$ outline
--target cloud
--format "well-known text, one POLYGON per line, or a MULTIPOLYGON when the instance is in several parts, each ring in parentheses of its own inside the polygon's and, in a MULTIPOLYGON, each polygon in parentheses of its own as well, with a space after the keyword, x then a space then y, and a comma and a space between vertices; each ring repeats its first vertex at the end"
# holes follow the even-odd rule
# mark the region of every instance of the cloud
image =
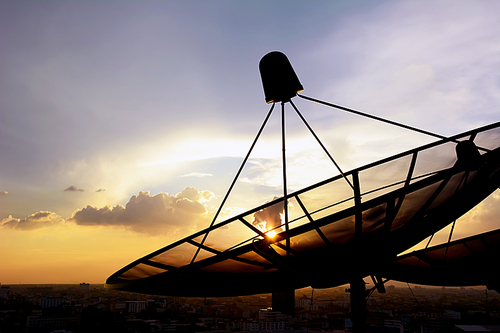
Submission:
MULTIPOLYGON (((284 214, 284 210, 283 203, 278 203, 258 211, 253 215, 253 219, 252 224, 258 227, 262 230, 270 230, 281 225, 282 223, 281 214, 284 214)), ((276 196, 273 200, 277 200, 276 196)))
POLYGON ((72 185, 72 186, 69 187, 64 190, 66 192, 82 192, 85 190, 83 189, 79 189, 72 185))
POLYGON ((10 215, 9 217, 2 220, 0 226, 20 230, 32 230, 56 225, 64 222, 64 219, 55 213, 47 211, 40 211, 29 216, 23 219, 14 218, 10 215))
POLYGON ((95 192, 103 192, 107 190, 101 188, 101 189, 96 190, 95 192))
POLYGON ((207 173, 193 172, 188 174, 182 175, 179 177, 196 177, 200 178, 207 177, 211 177, 214 175, 207 173))
POLYGON ((211 216, 202 203, 210 201, 213 197, 213 193, 209 191, 199 191, 192 187, 186 187, 183 191, 174 195, 170 195, 167 193, 161 193, 151 196, 149 192, 139 192, 138 195, 132 196, 125 206, 117 205, 113 207, 107 206, 99 208, 88 205, 87 207, 74 212, 69 220, 79 225, 96 226, 121 226, 129 228, 134 231, 153 235, 160 234, 175 234, 193 231, 208 226, 211 216))
POLYGON ((8 195, 8 192, 6 191, 0 191, 0 196, 3 195, 8 195))

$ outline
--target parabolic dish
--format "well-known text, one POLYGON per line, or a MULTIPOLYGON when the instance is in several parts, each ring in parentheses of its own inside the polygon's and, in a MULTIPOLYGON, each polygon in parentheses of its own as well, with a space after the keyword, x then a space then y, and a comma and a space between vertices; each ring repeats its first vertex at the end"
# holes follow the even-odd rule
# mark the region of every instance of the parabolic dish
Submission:
POLYGON ((419 284, 439 286, 468 286, 485 285, 490 289, 499 290, 500 273, 498 269, 500 254, 500 229, 492 231, 409 253, 398 258, 395 262, 385 269, 385 277, 395 280, 419 284))
POLYGON ((136 260, 110 276, 105 283, 105 288, 151 294, 177 296, 234 296, 285 291, 305 287, 332 287, 372 274, 385 274, 381 269, 398 261, 398 254, 411 247, 455 220, 479 203, 500 186, 500 122, 392 156, 345 173, 346 177, 354 184, 354 191, 340 175, 287 195, 288 201, 296 209, 290 210, 289 231, 281 225, 274 227, 275 235, 269 233, 270 220, 266 231, 251 223, 283 206, 283 197, 214 225, 136 260), (459 152, 457 161, 456 141, 470 141, 482 149, 459 152))

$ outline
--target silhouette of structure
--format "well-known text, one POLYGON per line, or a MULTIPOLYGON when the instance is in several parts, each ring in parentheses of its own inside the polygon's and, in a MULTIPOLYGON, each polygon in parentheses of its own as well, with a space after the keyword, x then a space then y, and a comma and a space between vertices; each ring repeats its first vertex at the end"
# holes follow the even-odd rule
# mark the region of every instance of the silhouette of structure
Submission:
POLYGON ((259 68, 261 75, 265 96, 266 103, 277 102, 287 102, 299 92, 303 91, 303 87, 300 82, 287 57, 281 52, 274 51, 267 54, 262 58, 259 64, 259 68))
POLYGON ((210 226, 205 229, 151 253, 125 266, 107 279, 106 288, 143 293, 176 296, 229 296, 274 293, 285 295, 301 287, 325 288, 351 283, 352 315, 356 331, 363 331, 366 292, 363 278, 371 275, 378 291, 384 291, 384 278, 425 284, 444 285, 468 285, 485 284, 497 287, 493 273, 484 264, 493 257, 498 258, 500 230, 398 257, 403 252, 453 222, 488 196, 500 186, 500 123, 496 123, 447 138, 428 132, 301 95, 302 98, 437 137, 437 141, 346 172, 342 171, 291 100, 303 88, 285 54, 272 52, 262 58, 260 66, 266 101, 273 104, 210 226), (273 110, 276 102, 282 102, 283 179, 284 196, 219 223, 217 217, 273 110), (338 169, 339 175, 292 193, 287 193, 284 124, 284 109, 287 102, 291 105, 338 169), (301 210, 290 214, 287 207, 290 203, 301 210), (282 218, 276 218, 276 206, 282 218), (465 267, 474 268, 467 272, 465 267))
POLYGON ((500 229, 492 231, 409 253, 399 257, 385 269, 385 277, 395 280, 418 284, 440 286, 464 286, 485 285, 488 289, 500 292, 500 273, 495 264, 500 256, 500 229))

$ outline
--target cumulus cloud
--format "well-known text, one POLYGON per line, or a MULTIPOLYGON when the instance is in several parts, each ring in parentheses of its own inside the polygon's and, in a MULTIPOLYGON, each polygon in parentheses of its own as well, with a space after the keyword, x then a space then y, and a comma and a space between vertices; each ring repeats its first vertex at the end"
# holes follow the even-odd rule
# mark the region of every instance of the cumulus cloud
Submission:
POLYGON ((99 208, 88 205, 87 207, 74 212, 69 220, 81 225, 94 226, 122 226, 127 227, 134 231, 155 235, 158 234, 176 234, 184 232, 191 231, 208 226, 211 216, 207 211, 203 203, 211 200, 213 193, 209 191, 199 191, 192 187, 186 187, 183 191, 175 195, 171 195, 167 193, 161 193, 151 196, 149 192, 139 192, 138 195, 132 196, 125 206, 117 205, 113 207, 107 206, 99 208))
POLYGON ((32 230, 56 225, 64 222, 65 220, 55 213, 46 211, 40 211, 29 216, 23 219, 14 218, 10 215, 8 218, 4 218, 0 223, 0 226, 20 230, 32 230))
POLYGON ((72 185, 72 186, 69 187, 64 190, 66 192, 83 192, 84 190, 85 189, 80 189, 72 185))
MULTIPOLYGON (((256 226, 262 230, 270 230, 281 225, 282 223, 281 214, 284 214, 284 210, 283 203, 278 203, 258 211, 253 215, 253 219, 252 224, 256 226)), ((273 200, 277 199, 276 196, 273 200)))

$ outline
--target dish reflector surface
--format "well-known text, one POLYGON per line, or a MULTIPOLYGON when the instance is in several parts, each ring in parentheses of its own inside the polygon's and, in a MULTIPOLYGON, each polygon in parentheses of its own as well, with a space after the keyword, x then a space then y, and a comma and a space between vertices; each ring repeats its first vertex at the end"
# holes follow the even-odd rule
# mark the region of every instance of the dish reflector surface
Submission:
POLYGON ((416 244, 461 216, 497 189, 500 184, 500 122, 407 151, 353 170, 344 174, 353 182, 354 176, 359 178, 360 205, 355 203, 354 192, 340 175, 287 195, 290 202, 301 211, 289 221, 289 232, 278 225, 274 230, 277 234, 272 238, 252 223, 254 216, 283 203, 283 197, 231 218, 160 249, 135 261, 116 272, 107 279, 105 288, 160 295, 181 296, 233 296, 284 291, 305 287, 333 287, 370 274, 380 273, 381 267, 390 267, 397 259, 398 254, 416 244), (458 163, 453 140, 471 140, 478 146, 487 148, 491 151, 478 150, 478 163, 458 163), (290 250, 286 245, 286 238, 290 238, 290 250), (361 231, 357 234, 355 230, 358 223, 361 231), (203 244, 199 241, 206 235, 206 240, 203 244))

